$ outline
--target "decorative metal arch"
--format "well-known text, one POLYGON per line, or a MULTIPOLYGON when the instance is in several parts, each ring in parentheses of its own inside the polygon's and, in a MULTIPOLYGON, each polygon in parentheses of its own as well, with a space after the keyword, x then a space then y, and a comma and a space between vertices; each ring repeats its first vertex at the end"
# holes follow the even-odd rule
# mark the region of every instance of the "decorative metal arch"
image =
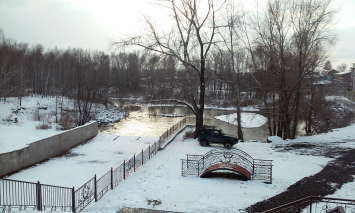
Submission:
POLYGON ((271 184, 272 180, 272 160, 267 160, 253 159, 250 155, 243 151, 239 149, 214 149, 203 155, 187 155, 187 159, 182 159, 182 175, 196 175, 201 177, 205 177, 209 173, 218 170, 230 170, 238 173, 250 180, 261 180, 271 184))

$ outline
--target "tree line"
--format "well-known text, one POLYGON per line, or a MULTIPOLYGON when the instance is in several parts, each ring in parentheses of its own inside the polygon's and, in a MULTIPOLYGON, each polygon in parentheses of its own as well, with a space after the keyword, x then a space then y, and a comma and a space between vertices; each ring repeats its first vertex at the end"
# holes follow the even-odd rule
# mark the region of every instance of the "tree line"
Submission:
POLYGON ((203 126, 203 116, 206 102, 232 100, 238 111, 238 136, 243 140, 241 121, 241 108, 250 100, 258 100, 263 114, 268 117, 269 134, 287 138, 295 138, 300 119, 305 120, 307 125, 307 131, 310 135, 315 124, 315 109, 322 98, 322 87, 315 85, 314 73, 324 66, 329 48, 336 42, 336 35, 333 30, 334 17, 338 10, 333 6, 331 0, 269 0, 262 6, 258 6, 252 11, 244 10, 241 5, 231 0, 168 0, 156 4, 171 11, 171 29, 159 29, 149 16, 144 16, 146 28, 143 34, 124 38, 111 43, 114 52, 110 54, 102 52, 70 48, 65 50, 52 49, 45 51, 43 46, 39 45, 29 48, 27 44, 18 43, 2 36, 0 49, 1 77, 0 87, 2 96, 12 93, 19 97, 24 94, 25 88, 40 94, 48 95, 58 93, 81 100, 97 100, 107 104, 110 93, 115 92, 119 95, 135 94, 144 96, 148 101, 171 101, 186 105, 193 111, 196 117, 196 130, 203 126), (134 52, 124 52, 126 46, 134 46, 139 48, 134 52))

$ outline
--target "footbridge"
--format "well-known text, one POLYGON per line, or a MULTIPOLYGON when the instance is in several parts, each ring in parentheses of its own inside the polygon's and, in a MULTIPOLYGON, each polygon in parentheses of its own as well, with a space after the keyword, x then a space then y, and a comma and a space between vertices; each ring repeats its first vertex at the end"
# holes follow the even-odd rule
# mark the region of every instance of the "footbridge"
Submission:
POLYGON ((182 176, 191 175, 196 175, 200 177, 206 177, 206 175, 212 172, 219 170, 227 170, 235 172, 239 174, 249 180, 258 180, 263 181, 266 183, 272 183, 272 160, 255 159, 245 152, 239 149, 214 149, 203 155, 193 155, 187 154, 187 159, 182 159, 182 176))

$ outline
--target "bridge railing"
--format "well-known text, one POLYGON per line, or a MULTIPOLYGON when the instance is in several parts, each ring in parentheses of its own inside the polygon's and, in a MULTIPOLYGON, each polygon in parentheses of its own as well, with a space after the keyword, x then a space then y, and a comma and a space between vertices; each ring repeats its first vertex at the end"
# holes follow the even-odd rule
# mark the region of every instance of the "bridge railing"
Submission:
POLYGON ((262 212, 265 213, 276 213, 280 212, 305 213, 324 213, 322 212, 329 213, 351 213, 355 212, 355 200, 344 199, 321 197, 310 196, 281 206, 262 212))
POLYGON ((258 159, 254 159, 253 162, 253 170, 252 175, 253 173, 252 179, 255 180, 259 180, 263 181, 267 183, 272 183, 272 160, 266 160, 258 159))
POLYGON ((204 168, 208 168, 208 167, 220 162, 236 164, 243 167, 251 173, 252 173, 253 169, 253 158, 248 154, 241 150, 237 149, 225 150, 227 149, 215 149, 206 153, 203 158, 204 164, 204 168))
POLYGON ((252 180, 260 180, 266 183, 272 183, 272 160, 253 159, 251 156, 241 150, 237 149, 228 150, 222 149, 215 149, 208 152, 204 155, 191 155, 187 154, 187 158, 182 160, 182 176, 189 175, 195 175, 199 176, 205 172, 207 172, 208 168, 220 164, 225 165, 225 169, 233 169, 233 165, 237 165, 243 168, 250 175, 252 180))

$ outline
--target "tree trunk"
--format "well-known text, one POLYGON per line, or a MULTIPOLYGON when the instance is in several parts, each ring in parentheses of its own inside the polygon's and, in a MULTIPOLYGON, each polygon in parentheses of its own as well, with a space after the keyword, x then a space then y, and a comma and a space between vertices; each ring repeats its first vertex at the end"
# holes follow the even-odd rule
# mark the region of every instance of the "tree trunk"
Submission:
POLYGON ((242 133, 241 117, 240 100, 240 94, 239 85, 237 82, 237 124, 238 134, 238 138, 242 141, 244 141, 243 132, 242 133))

